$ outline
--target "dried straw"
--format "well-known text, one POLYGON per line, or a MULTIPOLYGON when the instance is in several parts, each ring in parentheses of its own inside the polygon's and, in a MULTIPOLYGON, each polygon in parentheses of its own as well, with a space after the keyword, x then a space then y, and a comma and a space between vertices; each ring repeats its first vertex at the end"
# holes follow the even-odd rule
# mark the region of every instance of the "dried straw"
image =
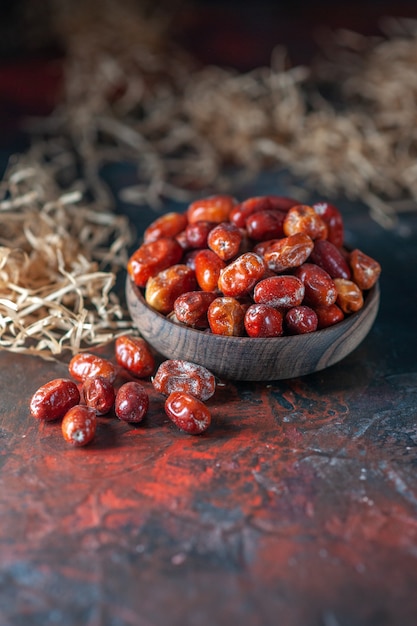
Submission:
POLYGON ((62 193, 46 165, 36 164, 27 156, 21 158, 9 168, 0 186, 0 327, 0 346, 11 351, 35 354, 48 357, 67 351, 75 353, 84 347, 104 343, 132 326, 112 289, 115 284, 116 272, 126 265, 126 249, 132 237, 125 217, 97 210, 96 206, 80 204, 83 195, 77 190, 62 193))
POLYGON ((201 68, 170 42, 167 14, 140 13, 136 3, 88 0, 77 8, 70 2, 50 0, 56 29, 66 50, 64 98, 51 116, 34 124, 35 142, 30 154, 10 168, 1 184, 0 273, 0 347, 48 356, 103 343, 131 326, 113 290, 117 273, 124 265, 131 234, 126 220, 110 211, 114 201, 100 174, 103 163, 130 162, 137 165, 137 184, 121 191, 122 200, 158 208, 165 197, 185 201, 197 194, 229 190, 236 192, 240 181, 266 168, 287 167, 309 191, 317 190, 327 196, 342 195, 365 202, 371 209, 371 215, 385 227, 395 226, 399 211, 417 209, 417 24, 409 21, 389 21, 387 34, 376 39, 345 32, 336 33, 319 64, 308 68, 290 66, 284 48, 276 47, 270 65, 247 73, 213 66, 201 68), (337 106, 319 93, 324 82, 336 96, 337 106), (87 190, 96 200, 89 205, 81 204, 82 193, 87 190), (61 190, 71 182, 70 192, 61 190))
POLYGON ((319 65, 310 68, 290 66, 284 50, 278 45, 272 56, 271 65, 246 73, 213 66, 199 68, 181 51, 171 45, 166 20, 146 17, 128 4, 100 3, 100 11, 92 0, 79 15, 60 14, 59 29, 67 51, 66 62, 65 99, 43 128, 45 134, 66 137, 81 158, 84 179, 103 202, 106 196, 99 173, 104 162, 129 161, 137 165, 137 185, 122 190, 122 200, 158 207, 164 197, 185 200, 197 191, 203 193, 214 190, 236 189, 242 179, 269 167, 286 167, 309 189, 333 197, 342 194, 351 199, 360 199, 370 206, 374 218, 388 228, 394 225, 398 208, 404 209, 404 198, 415 208, 417 196, 416 136, 417 60, 417 25, 412 22, 391 21, 388 36, 376 39, 343 32, 326 37, 331 44, 319 65), (319 94, 324 80, 338 96, 337 107, 319 94))

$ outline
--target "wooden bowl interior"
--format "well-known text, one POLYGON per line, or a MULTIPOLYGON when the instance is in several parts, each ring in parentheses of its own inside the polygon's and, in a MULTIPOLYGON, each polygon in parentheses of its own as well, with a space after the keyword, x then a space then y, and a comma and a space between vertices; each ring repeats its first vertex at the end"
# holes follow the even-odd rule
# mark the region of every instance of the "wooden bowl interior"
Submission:
POLYGON ((145 301, 141 291, 128 276, 126 284, 126 294, 129 311, 133 321, 144 339, 159 353, 168 359, 184 359, 204 366, 221 378, 237 380, 258 381, 276 380, 296 377, 319 371, 336 363, 353 351, 364 339, 373 325, 379 306, 379 284, 375 285, 366 296, 364 307, 341 322, 331 327, 305 335, 269 338, 229 337, 216 335, 177 324, 170 321, 150 307, 145 301))

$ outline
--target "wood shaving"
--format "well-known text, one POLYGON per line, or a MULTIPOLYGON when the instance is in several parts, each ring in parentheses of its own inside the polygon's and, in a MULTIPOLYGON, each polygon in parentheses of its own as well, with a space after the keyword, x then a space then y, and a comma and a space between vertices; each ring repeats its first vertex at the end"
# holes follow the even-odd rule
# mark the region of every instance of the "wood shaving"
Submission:
POLYGON ((169 41, 169 14, 145 16, 131 3, 97 3, 89 1, 78 14, 57 11, 58 29, 66 50, 64 100, 43 128, 44 132, 68 138, 81 160, 85 180, 103 202, 110 202, 99 173, 103 163, 128 161, 137 165, 137 184, 122 190, 121 197, 128 202, 159 207, 164 197, 185 201, 194 194, 237 189, 240 182, 266 168, 288 168, 307 189, 333 197, 341 194, 369 204, 374 218, 387 227, 394 226, 400 200, 408 199, 415 208, 417 199, 416 134, 416 97, 417 25, 410 21, 390 21, 388 35, 370 39, 343 30, 327 37, 327 52, 317 66, 291 68, 284 49, 277 44, 270 66, 245 73, 213 66, 200 68, 169 41), (320 89, 324 80, 337 95, 337 105, 322 96, 320 89))
POLYGON ((0 347, 13 351, 39 355, 49 358, 68 351, 73 354, 88 346, 103 344, 132 326, 113 289, 118 271, 127 264, 127 248, 133 238, 127 220, 122 216, 100 210, 95 204, 82 204, 82 194, 77 190, 63 193, 47 167, 26 156, 11 164, 0 185, 0 347))
POLYGON ((236 192, 241 182, 265 169, 287 168, 305 192, 321 192, 327 197, 345 196, 369 205, 372 217, 385 227, 394 228, 401 210, 414 211, 417 206, 417 77, 417 23, 408 20, 386 21, 386 36, 367 38, 344 30, 327 37, 327 47, 319 63, 306 67, 291 67, 284 48, 277 44, 270 65, 245 73, 214 66, 201 68, 169 40, 169 11, 162 14, 149 2, 141 12, 135 2, 86 1, 78 6, 64 0, 51 0, 51 20, 65 52, 64 98, 50 117, 32 123, 34 143, 29 155, 10 168, 1 184, 0 273, 0 346, 7 349, 51 356, 106 342, 132 325, 113 290, 118 272, 125 267, 127 246, 133 240, 127 220, 112 213, 114 200, 101 175, 103 165, 110 163, 133 163, 137 170, 137 183, 121 190, 121 200, 159 209, 165 197, 184 202, 211 192, 236 192), (94 202, 86 205, 81 202, 85 191, 92 195, 94 202), (330 87, 332 99, 323 97, 322 85, 330 87))

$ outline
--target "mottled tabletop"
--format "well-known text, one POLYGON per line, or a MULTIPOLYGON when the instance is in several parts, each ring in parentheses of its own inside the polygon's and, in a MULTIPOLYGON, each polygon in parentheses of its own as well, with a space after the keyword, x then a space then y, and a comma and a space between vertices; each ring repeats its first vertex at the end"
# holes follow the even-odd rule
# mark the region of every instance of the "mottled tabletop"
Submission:
MULTIPOLYGON (((136 426, 101 416, 95 441, 85 448, 73 449, 63 440, 58 423, 39 423, 30 416, 28 406, 31 394, 47 380, 68 374, 67 364, 1 352, 0 483, 0 624, 18 626, 79 626, 198 626, 239 624, 249 626, 414 626, 417 622, 417 410, 416 321, 417 214, 401 215, 397 229, 387 231, 373 221, 365 207, 341 199, 337 204, 344 214, 347 245, 361 248, 381 262, 381 305, 375 324, 363 343, 340 363, 318 373, 295 379, 256 384, 225 381, 208 403, 214 419, 210 430, 200 438, 184 434, 168 421, 163 410, 163 397, 154 392, 150 381, 144 382, 150 394, 150 410, 144 422, 136 426)), ((269 174, 238 193, 280 192, 275 174, 269 174)), ((155 216, 131 207, 122 207, 141 230, 155 216)), ((113 186, 120 182, 120 171, 108 176, 113 186)), ((98 352, 111 355, 111 344, 98 352)))
MULTIPOLYGON (((342 198, 334 201, 345 217, 347 245, 362 249, 382 263, 380 309, 373 328, 360 346, 340 363, 320 372, 300 378, 262 383, 223 382, 208 403, 214 419, 208 433, 196 438, 179 431, 165 416, 162 396, 154 392, 150 380, 144 382, 150 396, 150 409, 143 423, 131 426, 112 417, 100 417, 95 441, 85 448, 71 448, 62 438, 59 423, 39 423, 28 413, 31 394, 48 380, 69 374, 66 360, 53 362, 0 351, 0 626, 378 626, 415 626, 417 622, 417 212, 400 215, 397 227, 387 231, 370 218, 367 207, 342 198)), ((237 44, 229 35, 246 14, 239 8, 210 21, 202 8, 189 23, 190 48, 211 62, 223 61, 227 52, 229 63, 245 67, 266 62, 278 31, 291 45, 296 62, 313 34, 312 23, 333 15, 333 24, 349 27, 376 25, 374 11, 388 4, 368 2, 348 5, 322 2, 300 12, 301 3, 288 3, 289 18, 260 24, 262 12, 247 13, 247 27, 237 44), (228 37, 218 37, 222 24, 228 37)), ((28 113, 36 115, 47 113, 56 97, 56 82, 34 60, 19 62, 19 70, 2 68, 0 162, 13 150, 25 149, 25 139, 16 134, 16 118, 28 113)), ((288 193, 288 180, 284 172, 267 174, 235 192, 238 198, 265 193, 288 193)), ((119 203, 116 209, 129 216, 139 235, 156 214, 119 203)), ((104 173, 113 191, 131 182, 134 173, 121 164, 104 173)), ((112 356, 112 343, 96 353, 112 356)), ((167 202, 162 211, 182 208, 167 202)), ((414 5, 405 0, 397 6, 414 5)))

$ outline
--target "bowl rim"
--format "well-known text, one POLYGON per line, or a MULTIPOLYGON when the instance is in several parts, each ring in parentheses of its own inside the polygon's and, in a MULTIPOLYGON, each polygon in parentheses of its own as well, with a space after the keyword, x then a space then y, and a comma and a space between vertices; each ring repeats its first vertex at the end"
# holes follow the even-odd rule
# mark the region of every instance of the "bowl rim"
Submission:
POLYGON ((378 304, 380 296, 380 289, 379 280, 368 290, 364 291, 364 303, 361 309, 346 316, 342 321, 328 327, 308 333, 289 335, 283 335, 276 337, 257 337, 226 335, 217 334, 198 329, 179 322, 174 322, 165 315, 159 312, 146 302, 143 291, 145 290, 136 285, 128 274, 125 282, 129 282, 131 287, 142 305, 155 317, 177 329, 180 328, 184 332, 190 333, 190 337, 194 333, 198 336, 203 335, 207 337, 213 338, 217 341, 226 341, 230 344, 232 340, 249 344, 252 342, 262 340, 277 343, 277 345, 290 341, 294 343, 297 341, 302 342, 307 337, 313 336, 317 338, 331 333, 339 335, 343 331, 344 327, 348 328, 352 326, 357 318, 361 318, 373 303, 378 304))
POLYGON ((261 381, 282 380, 307 375, 327 368, 340 361, 357 348, 370 331, 379 310, 380 292, 378 283, 366 293, 364 305, 360 310, 351 314, 342 321, 327 328, 312 332, 298 335, 286 335, 278 337, 248 337, 219 335, 190 327, 170 320, 164 315, 153 309, 146 301, 140 288, 128 277, 126 284, 126 294, 128 307, 137 330, 156 352, 167 359, 179 359, 191 361, 204 366, 215 374, 218 378, 245 381, 261 381))

